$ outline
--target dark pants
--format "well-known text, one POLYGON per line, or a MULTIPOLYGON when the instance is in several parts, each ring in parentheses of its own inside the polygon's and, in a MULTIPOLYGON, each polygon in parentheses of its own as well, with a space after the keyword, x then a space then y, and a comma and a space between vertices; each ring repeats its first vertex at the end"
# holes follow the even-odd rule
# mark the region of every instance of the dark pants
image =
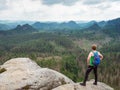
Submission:
POLYGON ((87 78, 88 80, 89 73, 93 70, 95 77, 95 83, 97 83, 97 66, 88 66, 88 67, 85 74, 84 82, 82 82, 86 84, 87 78))

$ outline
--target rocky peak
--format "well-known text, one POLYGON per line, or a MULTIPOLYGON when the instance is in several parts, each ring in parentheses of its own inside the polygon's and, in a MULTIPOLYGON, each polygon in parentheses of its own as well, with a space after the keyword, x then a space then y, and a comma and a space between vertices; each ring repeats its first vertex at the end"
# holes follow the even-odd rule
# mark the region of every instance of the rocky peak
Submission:
POLYGON ((16 29, 15 27, 14 30, 25 31, 25 30, 28 31, 36 31, 36 29, 34 29, 31 25, 27 24, 23 24, 25 25, 17 25, 16 29))
POLYGON ((65 76, 58 72, 47 68, 42 68, 38 66, 35 62, 28 58, 15 58, 10 60, 9 60, 2 65, 1 64, 0 70, 4 70, 4 71, 0 73, 0 90, 27 90, 25 89, 30 90, 51 90, 51 89, 64 84, 70 83, 74 83, 74 82, 65 76))

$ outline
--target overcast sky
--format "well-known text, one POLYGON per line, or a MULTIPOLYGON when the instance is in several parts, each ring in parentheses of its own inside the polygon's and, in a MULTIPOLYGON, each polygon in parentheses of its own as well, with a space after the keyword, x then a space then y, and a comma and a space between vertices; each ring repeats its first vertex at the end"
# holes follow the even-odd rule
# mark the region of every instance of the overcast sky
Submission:
POLYGON ((86 20, 106 20, 120 17, 120 0, 0 0, 0 20, 29 20, 46 21, 68 21, 73 20, 77 21, 86 20))

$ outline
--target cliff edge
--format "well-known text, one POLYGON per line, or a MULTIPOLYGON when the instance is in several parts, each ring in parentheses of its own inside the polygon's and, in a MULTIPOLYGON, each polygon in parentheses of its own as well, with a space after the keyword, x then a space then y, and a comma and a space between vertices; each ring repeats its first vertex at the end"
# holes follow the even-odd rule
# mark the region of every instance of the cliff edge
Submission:
POLYGON ((0 90, 112 90, 114 89, 110 87, 103 83, 99 82, 97 86, 94 86, 92 83, 92 81, 88 82, 86 87, 80 86, 79 83, 75 83, 70 79, 64 75, 56 71, 46 68, 42 68, 39 66, 32 60, 28 58, 15 58, 10 60, 9 60, 2 65, 0 67, 0 90))

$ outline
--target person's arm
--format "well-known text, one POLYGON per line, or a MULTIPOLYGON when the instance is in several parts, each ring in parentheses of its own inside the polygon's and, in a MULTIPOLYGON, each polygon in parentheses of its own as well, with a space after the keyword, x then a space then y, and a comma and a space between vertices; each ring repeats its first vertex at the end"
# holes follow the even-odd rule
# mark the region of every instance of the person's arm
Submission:
POLYGON ((103 55, 99 52, 100 59, 102 60, 103 59, 103 55))
POLYGON ((87 58, 87 65, 89 65, 89 61, 91 57, 91 52, 90 52, 87 58))

